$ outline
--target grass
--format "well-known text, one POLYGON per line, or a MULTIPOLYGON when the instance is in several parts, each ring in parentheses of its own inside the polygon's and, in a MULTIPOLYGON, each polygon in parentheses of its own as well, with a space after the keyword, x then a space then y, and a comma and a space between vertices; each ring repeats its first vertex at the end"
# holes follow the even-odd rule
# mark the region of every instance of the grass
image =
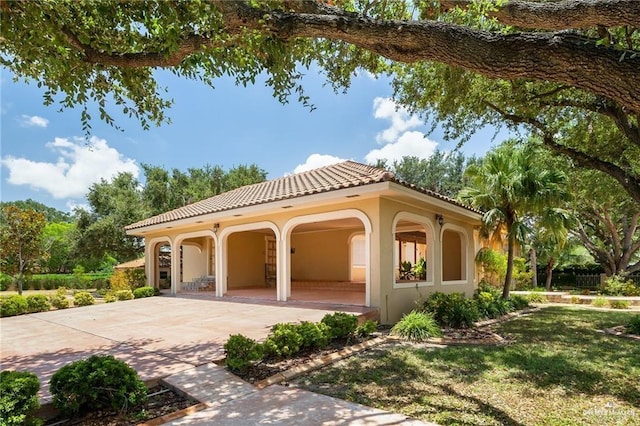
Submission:
POLYGON ((597 330, 628 323, 633 313, 591 310, 575 307, 548 307, 537 313, 502 324, 495 329, 501 335, 515 339, 513 344, 502 346, 452 346, 441 350, 418 345, 392 344, 353 357, 299 379, 297 385, 310 390, 443 425, 640 425, 640 345, 637 341, 601 334, 597 330))

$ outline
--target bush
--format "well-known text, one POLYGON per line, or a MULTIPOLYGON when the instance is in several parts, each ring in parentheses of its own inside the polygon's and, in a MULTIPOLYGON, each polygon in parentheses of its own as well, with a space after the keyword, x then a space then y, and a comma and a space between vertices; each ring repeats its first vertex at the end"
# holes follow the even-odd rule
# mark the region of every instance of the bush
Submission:
POLYGON ((0 426, 15 426, 37 424, 39 419, 30 418, 30 414, 39 408, 39 403, 37 395, 40 388, 40 384, 36 375, 29 372, 7 371, 0 372, 0 426))
POLYGON ((367 320, 362 324, 357 327, 355 333, 358 337, 362 337, 362 338, 370 336, 373 333, 377 331, 377 322, 372 320, 367 320))
POLYGON ((630 305, 630 302, 626 300, 610 300, 609 303, 611 308, 618 309, 628 309, 630 305))
POLYGON ((606 280, 601 288, 601 292, 605 295, 618 296, 640 296, 640 287, 636 286, 633 281, 629 279, 625 281, 621 276, 613 275, 606 280))
POLYGON ((548 301, 545 295, 544 295, 539 292, 531 292, 528 297, 530 303, 547 303, 548 301))
POLYGON ((529 307, 529 298, 525 296, 521 295, 513 295, 510 297, 510 301, 513 307, 513 310, 520 310, 525 309, 529 307))
POLYGON ((26 313, 28 310, 28 304, 26 298, 23 296, 15 294, 17 295, 4 296, 0 297, 0 317, 6 317, 20 315, 26 313))
POLYGON ((434 319, 431 314, 425 312, 413 311, 408 314, 404 315, 400 321, 394 325, 391 331, 392 334, 397 335, 405 339, 413 341, 423 341, 433 337, 437 337, 443 335, 437 323, 434 319))
POLYGON ((289 357, 299 352, 302 347, 303 341, 303 336, 299 333, 298 326, 295 324, 280 323, 273 326, 269 335, 264 342, 264 350, 266 355, 276 357, 289 357))
POLYGON ((79 292, 74 295, 74 305, 77 306, 87 306, 95 304, 95 299, 89 292, 84 291, 80 292, 79 292))
POLYGON ((628 332, 636 335, 640 335, 640 314, 638 315, 633 316, 627 325, 627 330, 628 332))
POLYGON ((470 327, 481 318, 475 299, 466 299, 462 293, 445 294, 440 292, 435 292, 430 295, 424 303, 424 310, 430 313, 439 325, 455 328, 465 328, 470 327))
POLYGON ((327 314, 322 318, 321 322, 325 324, 330 328, 331 336, 333 338, 339 339, 346 338, 354 333, 357 327, 357 316, 341 312, 336 312, 333 314, 327 314))
POLYGON ((117 297, 116 296, 113 292, 108 292, 110 293, 105 294, 104 298, 104 302, 107 303, 112 303, 117 301, 117 297))
POLYGON ((449 306, 447 325, 453 328, 470 328, 474 323, 480 319, 479 313, 475 301, 476 300, 464 298, 463 294, 453 293, 462 297, 452 297, 449 306))
POLYGON ((130 300, 134 299, 133 291, 129 290, 118 290, 120 291, 115 291, 114 296, 115 294, 116 299, 120 301, 126 300, 130 300))
POLYGON ((34 294, 26 296, 27 306, 27 313, 45 312, 51 310, 51 304, 50 304, 47 296, 43 294, 34 294))
POLYGON ((53 404, 65 415, 74 416, 88 412, 109 409, 119 412, 124 412, 146 399, 147 389, 134 370, 125 363, 116 359, 110 355, 95 355, 86 359, 74 362, 59 369, 52 377, 50 383, 50 389, 53 399, 53 404))
POLYGON ((331 338, 331 331, 327 325, 323 323, 315 323, 307 321, 303 321, 296 326, 297 332, 302 338, 301 349, 308 348, 323 348, 327 346, 331 338))
POLYGON ((65 287, 59 287, 56 292, 56 294, 50 297, 51 305, 57 309, 65 309, 69 307, 70 303, 66 296, 66 291, 67 291, 65 287))
POLYGON ((0 272, 0 291, 6 291, 11 285, 13 281, 13 278, 9 275, 0 272))
POLYGON ((143 269, 128 269, 126 270, 117 270, 110 278, 110 288, 115 291, 126 290, 133 290, 137 288, 144 287, 146 284, 146 277, 143 269))
POLYGON ((261 359, 263 355, 263 347, 254 340, 240 334, 235 335, 231 335, 225 344, 224 347, 226 354, 226 364, 230 370, 237 371, 241 371, 245 369, 254 361, 261 359))
POLYGON ((133 291, 134 298, 138 299, 139 298, 151 297, 155 295, 155 289, 152 287, 147 286, 143 287, 137 288, 133 291))
POLYGON ((607 307, 609 304, 608 300, 603 296, 597 296, 596 298, 592 300, 591 305, 595 307, 602 308, 607 307))

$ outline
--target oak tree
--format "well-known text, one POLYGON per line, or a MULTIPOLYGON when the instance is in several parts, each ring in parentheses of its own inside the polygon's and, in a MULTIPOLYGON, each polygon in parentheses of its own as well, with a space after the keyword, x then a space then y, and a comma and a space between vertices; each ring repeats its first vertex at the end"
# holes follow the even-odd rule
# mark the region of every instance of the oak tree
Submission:
POLYGON ((538 134, 550 150, 571 157, 575 164, 602 171, 613 177, 636 202, 640 203, 640 3, 636 0, 439 0, 228 0, 70 1, 40 1, 18 2, 0 0, 1 63, 17 78, 35 82, 46 88, 44 103, 83 108, 82 120, 87 130, 91 119, 87 105, 96 102, 101 119, 114 124, 109 104, 113 103, 125 114, 139 119, 144 127, 167 120, 164 113, 171 103, 155 80, 154 69, 167 68, 177 75, 214 85, 215 80, 225 74, 244 86, 264 74, 276 97, 284 103, 293 93, 307 103, 301 81, 305 68, 317 67, 335 88, 348 88, 351 77, 362 70, 390 75, 399 101, 445 124, 450 136, 463 139, 482 125, 503 123, 538 134))

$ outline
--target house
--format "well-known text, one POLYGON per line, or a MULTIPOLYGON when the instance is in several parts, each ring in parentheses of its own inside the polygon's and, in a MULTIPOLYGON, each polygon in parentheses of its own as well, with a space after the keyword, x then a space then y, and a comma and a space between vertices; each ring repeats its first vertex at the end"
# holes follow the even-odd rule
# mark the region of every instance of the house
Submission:
POLYGON ((435 291, 473 293, 477 280, 474 257, 479 245, 478 231, 481 224, 481 212, 439 194, 413 186, 396 178, 391 172, 352 161, 340 163, 239 188, 126 226, 127 234, 144 237, 146 274, 149 286, 159 286, 159 253, 171 250, 171 294, 194 289, 189 284, 203 277, 215 278, 215 297, 245 296, 281 301, 318 301, 378 308, 381 323, 395 322, 414 307, 416 299, 435 291))

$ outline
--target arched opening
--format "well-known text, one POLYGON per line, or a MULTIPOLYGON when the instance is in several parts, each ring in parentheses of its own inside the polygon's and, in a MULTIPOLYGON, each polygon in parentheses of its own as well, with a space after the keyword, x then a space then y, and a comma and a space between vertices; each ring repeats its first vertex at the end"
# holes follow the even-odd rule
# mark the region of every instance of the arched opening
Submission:
POLYGON ((284 227, 284 274, 284 283, 287 298, 293 300, 347 305, 368 306, 370 302, 369 286, 370 280, 370 255, 369 251, 370 225, 369 219, 360 211, 353 209, 297 217, 290 220, 284 227))
POLYGON ((172 253, 172 261, 175 265, 172 269, 171 279, 176 281, 178 284, 172 287, 178 292, 194 292, 209 291, 214 292, 216 287, 215 240, 212 231, 199 231, 194 233, 182 234, 173 242, 178 249, 177 253, 172 253))
POLYGON ((467 280, 467 267, 466 250, 467 242, 466 235, 459 230, 452 228, 445 228, 442 232, 442 278, 443 282, 458 282, 467 280))
POLYGON ((412 287, 416 285, 433 285, 434 249, 433 244, 433 233, 431 225, 425 218, 418 215, 402 212, 396 216, 394 223, 394 287, 398 288, 407 287, 412 287))
POLYGON ((148 246, 146 250, 144 267, 147 280, 147 285, 163 290, 169 290, 171 286, 171 240, 167 237, 159 237, 147 242, 148 246))
POLYGON ((227 229, 224 237, 225 251, 223 260, 226 280, 223 290, 223 296, 254 298, 272 300, 278 300, 277 284, 278 280, 278 253, 277 248, 278 237, 274 228, 255 225, 257 227, 244 227, 227 229))

